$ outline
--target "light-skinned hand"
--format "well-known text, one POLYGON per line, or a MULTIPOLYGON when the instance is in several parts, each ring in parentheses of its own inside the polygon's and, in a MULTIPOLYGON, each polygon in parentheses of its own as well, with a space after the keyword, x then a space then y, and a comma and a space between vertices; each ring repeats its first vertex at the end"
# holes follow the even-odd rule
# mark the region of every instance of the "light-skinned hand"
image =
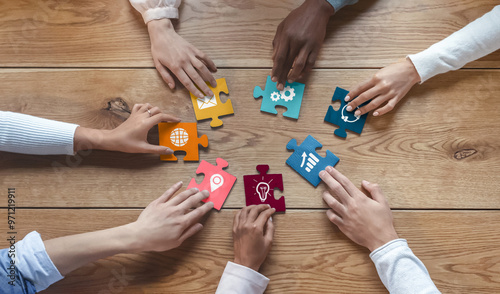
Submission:
POLYGON ((135 239, 134 251, 138 252, 145 251, 166 251, 178 247, 188 238, 200 231, 204 226, 198 221, 214 207, 213 203, 209 202, 202 204, 202 200, 207 198, 209 194, 208 190, 200 191, 196 188, 189 189, 180 193, 174 197, 174 194, 183 186, 181 181, 170 188, 160 197, 149 204, 143 211, 138 218, 136 222, 127 225, 132 235, 135 239))
POLYGON ((301 78, 311 70, 315 62, 326 35, 326 29, 329 19, 335 12, 333 6, 325 0, 306 0, 303 4, 291 12, 280 24, 277 29, 275 37, 273 41, 273 56, 272 81, 277 82, 277 88, 282 91, 287 80, 291 83, 301 78))
POLYGON ((326 183, 330 190, 323 193, 323 199, 331 209, 327 210, 327 216, 331 222, 337 226, 346 236, 354 242, 373 251, 388 242, 399 238, 393 226, 393 216, 387 201, 378 185, 363 181, 362 185, 370 194, 371 198, 366 195, 361 191, 346 177, 332 167, 327 167, 325 171, 320 172, 320 178, 326 183))
POLYGON ((176 33, 172 24, 169 19, 152 20, 147 24, 151 42, 151 51, 155 66, 159 73, 171 89, 175 89, 175 82, 171 74, 172 72, 185 87, 189 91, 199 98, 203 98, 206 95, 211 97, 214 95, 206 83, 207 81, 212 87, 216 87, 216 81, 212 74, 217 71, 215 64, 206 54, 189 43, 176 33))
POLYGON ((113 151, 118 151, 130 153, 143 153, 166 154, 170 154, 174 151, 167 147, 149 144, 147 140, 148 133, 151 128, 161 122, 178 122, 181 120, 169 114, 163 113, 158 107, 154 107, 148 103, 144 104, 135 104, 128 119, 113 130, 100 130, 78 127, 75 132, 74 143, 74 151, 89 149, 97 149, 113 151))
POLYGON ((346 96, 345 101, 351 101, 346 108, 347 111, 355 111, 355 115, 362 115, 376 109, 373 113, 373 116, 380 116, 385 114, 392 110, 396 105, 410 90, 416 83, 420 82, 420 77, 413 64, 410 59, 405 60, 388 66, 381 69, 370 79, 358 85, 346 96), (357 109, 357 107, 370 100, 372 101, 366 105, 357 109))
POLYGON ((244 207, 235 215, 233 225, 233 233, 234 251, 235 257, 234 262, 252 269, 258 271, 271 249, 274 233, 274 225, 271 216, 276 210, 265 204, 244 207))

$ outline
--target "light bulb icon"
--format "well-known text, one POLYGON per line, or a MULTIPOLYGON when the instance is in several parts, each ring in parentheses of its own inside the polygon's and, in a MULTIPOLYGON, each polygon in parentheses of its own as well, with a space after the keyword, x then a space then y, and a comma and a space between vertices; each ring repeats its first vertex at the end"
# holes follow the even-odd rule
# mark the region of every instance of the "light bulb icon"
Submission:
POLYGON ((264 202, 267 198, 267 194, 269 193, 270 189, 270 187, 268 183, 264 182, 261 182, 257 185, 256 190, 257 194, 258 194, 261 201, 264 202))

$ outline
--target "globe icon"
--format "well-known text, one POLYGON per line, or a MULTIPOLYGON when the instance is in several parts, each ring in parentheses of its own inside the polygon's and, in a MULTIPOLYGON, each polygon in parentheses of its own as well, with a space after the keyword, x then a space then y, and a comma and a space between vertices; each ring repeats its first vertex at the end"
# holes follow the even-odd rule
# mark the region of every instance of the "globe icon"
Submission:
POLYGON ((181 128, 177 128, 172 131, 170 136, 171 142, 174 145, 178 147, 182 147, 183 146, 188 142, 189 136, 185 129, 181 128))

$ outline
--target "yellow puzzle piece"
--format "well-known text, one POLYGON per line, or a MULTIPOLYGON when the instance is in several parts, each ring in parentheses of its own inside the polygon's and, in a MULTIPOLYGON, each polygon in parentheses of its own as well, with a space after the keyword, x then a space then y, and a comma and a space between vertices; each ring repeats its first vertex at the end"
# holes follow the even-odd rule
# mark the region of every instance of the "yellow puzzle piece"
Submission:
POLYGON ((214 95, 213 97, 206 96, 203 98, 199 98, 195 96, 191 93, 190 94, 194 109, 196 118, 198 121, 207 119, 211 118, 212 120, 210 124, 211 127, 217 127, 222 126, 223 122, 218 117, 228 115, 234 114, 234 112, 230 98, 224 103, 222 103, 219 96, 220 92, 227 94, 229 94, 225 78, 216 79, 217 85, 215 88, 211 87, 209 83, 207 83, 208 87, 213 91, 214 95))

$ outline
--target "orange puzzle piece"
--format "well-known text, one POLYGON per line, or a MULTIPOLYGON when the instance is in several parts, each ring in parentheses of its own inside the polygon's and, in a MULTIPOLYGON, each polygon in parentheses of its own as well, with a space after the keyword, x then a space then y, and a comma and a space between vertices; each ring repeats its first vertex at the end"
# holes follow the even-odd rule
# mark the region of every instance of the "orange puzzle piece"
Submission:
MULTIPOLYGON (((158 127, 159 133, 159 144, 170 148, 175 151, 185 151, 184 161, 199 161, 199 153, 198 146, 199 144, 204 147, 208 147, 208 139, 205 134, 198 138, 197 123, 159 123, 158 127)), ((169 155, 161 155, 159 159, 166 161, 177 161, 177 157, 173 154, 169 155)))
POLYGON ((199 98, 195 96, 191 93, 190 94, 194 109, 196 118, 198 121, 207 119, 211 118, 212 120, 210 124, 211 127, 217 127, 222 126, 223 122, 218 117, 228 115, 234 114, 234 112, 230 98, 224 103, 222 103, 219 96, 220 92, 227 94, 229 94, 225 78, 221 78, 216 80, 217 84, 216 88, 211 87, 209 83, 207 83, 208 87, 215 93, 213 97, 206 96, 203 98, 199 98))

